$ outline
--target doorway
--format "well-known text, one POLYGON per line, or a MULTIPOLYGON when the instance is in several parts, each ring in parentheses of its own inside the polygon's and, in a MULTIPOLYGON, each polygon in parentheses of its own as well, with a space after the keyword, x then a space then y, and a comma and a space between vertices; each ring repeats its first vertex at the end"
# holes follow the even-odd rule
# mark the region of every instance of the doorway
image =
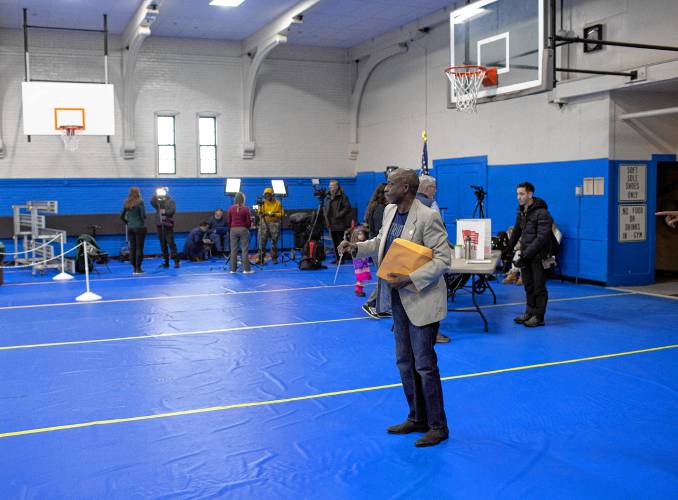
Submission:
MULTIPOLYGON (((669 227, 663 219, 658 217, 656 223, 656 254, 655 271, 657 283, 676 282, 678 287, 678 229, 669 227)), ((678 162, 659 162, 657 169, 657 210, 678 210, 678 162)))

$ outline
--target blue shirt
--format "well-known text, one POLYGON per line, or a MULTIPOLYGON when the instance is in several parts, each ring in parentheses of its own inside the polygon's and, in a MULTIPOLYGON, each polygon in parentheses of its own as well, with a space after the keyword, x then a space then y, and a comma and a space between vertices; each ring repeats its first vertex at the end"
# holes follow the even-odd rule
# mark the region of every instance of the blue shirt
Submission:
MULTIPOLYGON (((403 213, 396 212, 388 231, 384 247, 384 256, 386 255, 390 247, 395 239, 401 237, 409 212, 403 213)), ((390 311, 391 307, 391 286, 384 280, 380 288, 380 292, 377 298, 377 310, 379 313, 390 311)))

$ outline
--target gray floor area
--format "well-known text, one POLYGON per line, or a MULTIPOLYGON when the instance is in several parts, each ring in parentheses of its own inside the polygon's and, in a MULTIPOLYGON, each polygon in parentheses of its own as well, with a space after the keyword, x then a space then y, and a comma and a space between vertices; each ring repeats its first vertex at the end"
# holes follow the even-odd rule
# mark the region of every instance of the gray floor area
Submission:
POLYGON ((619 287, 620 289, 639 292, 650 293, 674 297, 678 297, 678 278, 659 279, 654 285, 619 287))

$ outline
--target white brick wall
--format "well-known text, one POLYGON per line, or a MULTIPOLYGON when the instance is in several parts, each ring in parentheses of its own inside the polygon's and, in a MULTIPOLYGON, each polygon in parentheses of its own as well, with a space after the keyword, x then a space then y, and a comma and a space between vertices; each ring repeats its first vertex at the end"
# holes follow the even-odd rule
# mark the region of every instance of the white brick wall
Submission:
MULTIPOLYGON (((417 167, 421 157, 421 130, 428 129, 430 159, 488 155, 490 164, 507 164, 587 159, 601 157, 647 159, 651 152, 676 152, 663 150, 626 126, 614 123, 614 99, 607 95, 596 95, 573 102, 562 108, 549 102, 545 93, 479 105, 478 114, 469 116, 446 107, 447 80, 442 73, 449 63, 449 25, 444 23, 413 44, 407 53, 393 57, 376 68, 366 87, 359 117, 360 154, 357 163, 357 171, 380 170, 388 164, 417 167)), ((630 0, 574 0, 566 2, 565 25, 581 35, 583 26, 602 21, 606 26, 608 39, 678 46, 678 32, 675 28, 678 4, 675 0, 653 0, 649 2, 630 0)), ((581 45, 572 50, 570 66, 594 69, 625 70, 635 66, 678 58, 677 53, 632 49, 606 48, 602 53, 582 55, 581 45)), ((649 102, 640 94, 625 96, 625 100, 639 103, 641 109, 651 109, 649 102)), ((655 100, 656 107, 675 105, 675 92, 663 99, 663 105, 655 100)), ((666 135, 666 127, 658 121, 652 132, 666 135)), ((673 133, 673 142, 678 146, 677 136, 673 133)))
MULTIPOLYGON (((321 49, 287 46, 274 50, 260 71, 254 118, 257 153, 253 160, 241 160, 239 147, 242 139, 242 63, 238 56, 239 46, 228 42, 150 37, 143 46, 137 66, 138 93, 135 119, 137 154, 133 161, 120 158, 121 136, 121 60, 120 40, 114 37, 111 41, 109 72, 111 82, 116 85, 116 134, 108 145, 103 137, 83 137, 77 153, 66 153, 57 137, 34 137, 28 144, 22 129, 20 84, 24 76, 22 33, 17 30, 0 30, 0 130, 6 149, 6 157, 0 161, 0 177, 155 177, 156 167, 154 111, 177 110, 177 177, 198 177, 196 114, 205 111, 218 112, 218 176, 352 176, 355 172, 345 153, 348 141, 348 103, 350 95, 349 68, 344 50, 321 49)), ((32 74, 34 78, 100 81, 104 78, 101 52, 90 49, 102 47, 100 37, 67 33, 36 33, 30 37, 32 74)))

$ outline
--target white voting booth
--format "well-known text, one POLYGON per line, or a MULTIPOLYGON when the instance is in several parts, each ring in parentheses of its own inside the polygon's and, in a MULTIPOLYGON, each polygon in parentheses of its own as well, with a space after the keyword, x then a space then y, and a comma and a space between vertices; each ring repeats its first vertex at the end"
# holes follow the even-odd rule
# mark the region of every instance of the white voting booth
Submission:
POLYGON ((462 252, 466 242, 470 241, 471 251, 469 261, 485 261, 491 259, 491 219, 459 219, 457 222, 457 227, 456 244, 462 247, 462 252))

